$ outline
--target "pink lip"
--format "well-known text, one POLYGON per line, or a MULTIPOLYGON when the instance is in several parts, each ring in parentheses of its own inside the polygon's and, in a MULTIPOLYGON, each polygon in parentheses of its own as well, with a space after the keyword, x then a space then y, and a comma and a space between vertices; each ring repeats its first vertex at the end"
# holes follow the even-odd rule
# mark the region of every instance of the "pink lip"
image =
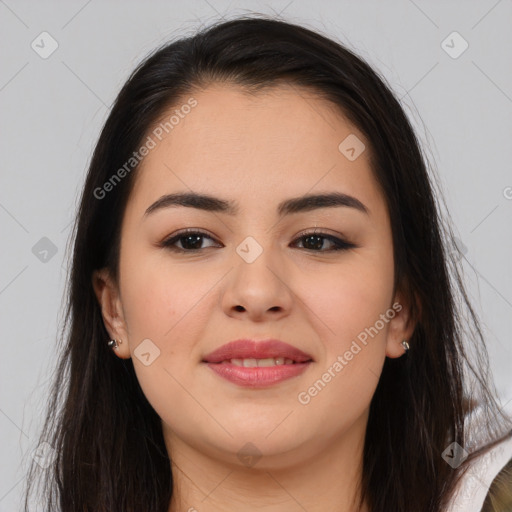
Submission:
POLYGON ((250 340, 238 340, 222 346, 206 356, 203 361, 216 373, 221 377, 235 384, 246 387, 255 388, 267 387, 301 374, 313 361, 312 357, 297 348, 278 340, 267 340, 258 342, 250 340), (228 360, 233 359, 251 359, 278 358, 292 359, 295 363, 265 367, 243 367, 234 365, 228 360))

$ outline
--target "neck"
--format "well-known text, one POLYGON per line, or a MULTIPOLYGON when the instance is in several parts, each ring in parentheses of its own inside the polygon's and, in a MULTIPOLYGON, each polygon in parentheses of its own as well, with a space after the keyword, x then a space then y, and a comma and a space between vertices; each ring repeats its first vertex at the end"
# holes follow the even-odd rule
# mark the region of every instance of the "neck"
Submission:
MULTIPOLYGON (((258 460, 251 468, 219 457, 213 457, 185 443, 164 427, 164 435, 168 451, 172 456, 173 496, 167 512, 230 512, 237 509, 246 512, 281 512, 285 510, 301 512, 318 512, 328 510, 338 512, 368 512, 367 505, 359 508, 357 504, 362 473, 362 460, 367 417, 365 416, 340 438, 322 441, 313 457, 305 458, 294 455, 292 463, 290 454, 267 455, 258 460)), ((311 452, 311 450, 300 447, 296 451, 311 452)))

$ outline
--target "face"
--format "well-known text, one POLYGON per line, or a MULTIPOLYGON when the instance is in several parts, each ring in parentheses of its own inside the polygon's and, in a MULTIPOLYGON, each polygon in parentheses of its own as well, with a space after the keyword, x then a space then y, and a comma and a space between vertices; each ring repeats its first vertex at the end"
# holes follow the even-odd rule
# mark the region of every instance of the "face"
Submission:
MULTIPOLYGON (((95 275, 95 286, 109 333, 123 342, 115 354, 132 358, 137 377, 147 398, 161 419, 167 445, 190 445, 211 456, 240 464, 237 456, 247 443, 252 443, 270 467, 314 456, 355 429, 364 430, 368 410, 385 358, 402 356, 401 339, 408 338, 407 307, 394 292, 393 247, 387 206, 369 165, 369 142, 333 105, 305 90, 283 85, 251 96, 236 86, 212 85, 191 95, 198 102, 193 108, 180 110, 180 103, 162 117, 167 120, 177 108, 182 114, 165 137, 156 137, 156 125, 149 134, 156 142, 140 166, 122 223, 119 282, 114 284, 106 271, 95 275), (281 378, 273 384, 263 377, 248 386, 222 376, 204 361, 210 353, 230 341, 278 339, 304 352, 311 359, 289 378, 281 378), (163 196, 186 193, 212 196, 206 208, 175 204, 163 196), (289 200, 336 193, 341 200, 298 202, 291 208, 289 200)), ((260 371, 249 366, 244 375, 260 371)))

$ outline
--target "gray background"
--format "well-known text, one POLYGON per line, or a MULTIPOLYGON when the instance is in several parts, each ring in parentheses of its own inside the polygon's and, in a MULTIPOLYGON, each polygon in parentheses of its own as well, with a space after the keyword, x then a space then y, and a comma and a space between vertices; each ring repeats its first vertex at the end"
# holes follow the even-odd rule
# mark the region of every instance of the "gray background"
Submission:
MULTIPOLYGON (((221 18, 249 12, 281 13, 287 20, 315 28, 344 42, 383 74, 400 97, 438 174, 461 246, 470 294, 483 320, 496 383, 503 405, 512 399, 511 365, 512 289, 512 222, 512 72, 511 68, 512 30, 512 2, 508 0, 432 2, 420 1, 365 2, 286 0, 276 2, 205 0, 154 2, 107 2, 103 1, 31 2, 0 0, 0 45, 3 57, 0 72, 1 145, 0 198, 0 233, 2 245, 0 267, 1 354, 0 361, 0 511, 18 510, 26 465, 34 449, 56 357, 56 345, 67 266, 66 246, 79 192, 93 148, 112 101, 132 69, 150 50, 169 39, 189 34, 199 27, 221 18), (55 52, 44 60, 30 45, 45 30, 59 43, 55 52), (452 59, 441 44, 455 30, 470 44, 462 55, 452 59)), ((445 42, 456 52, 462 48, 460 40, 450 38, 445 42)))

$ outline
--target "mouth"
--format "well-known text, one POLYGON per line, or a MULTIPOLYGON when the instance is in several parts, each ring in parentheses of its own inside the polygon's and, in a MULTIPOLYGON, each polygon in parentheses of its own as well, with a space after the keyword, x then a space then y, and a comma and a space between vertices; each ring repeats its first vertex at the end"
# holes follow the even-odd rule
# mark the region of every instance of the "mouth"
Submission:
POLYGON ((301 374, 315 361, 310 355, 293 346, 278 340, 267 340, 258 342, 251 340, 237 340, 223 346, 204 357, 202 361, 216 374, 222 378, 240 386, 255 388, 265 388, 301 374))

